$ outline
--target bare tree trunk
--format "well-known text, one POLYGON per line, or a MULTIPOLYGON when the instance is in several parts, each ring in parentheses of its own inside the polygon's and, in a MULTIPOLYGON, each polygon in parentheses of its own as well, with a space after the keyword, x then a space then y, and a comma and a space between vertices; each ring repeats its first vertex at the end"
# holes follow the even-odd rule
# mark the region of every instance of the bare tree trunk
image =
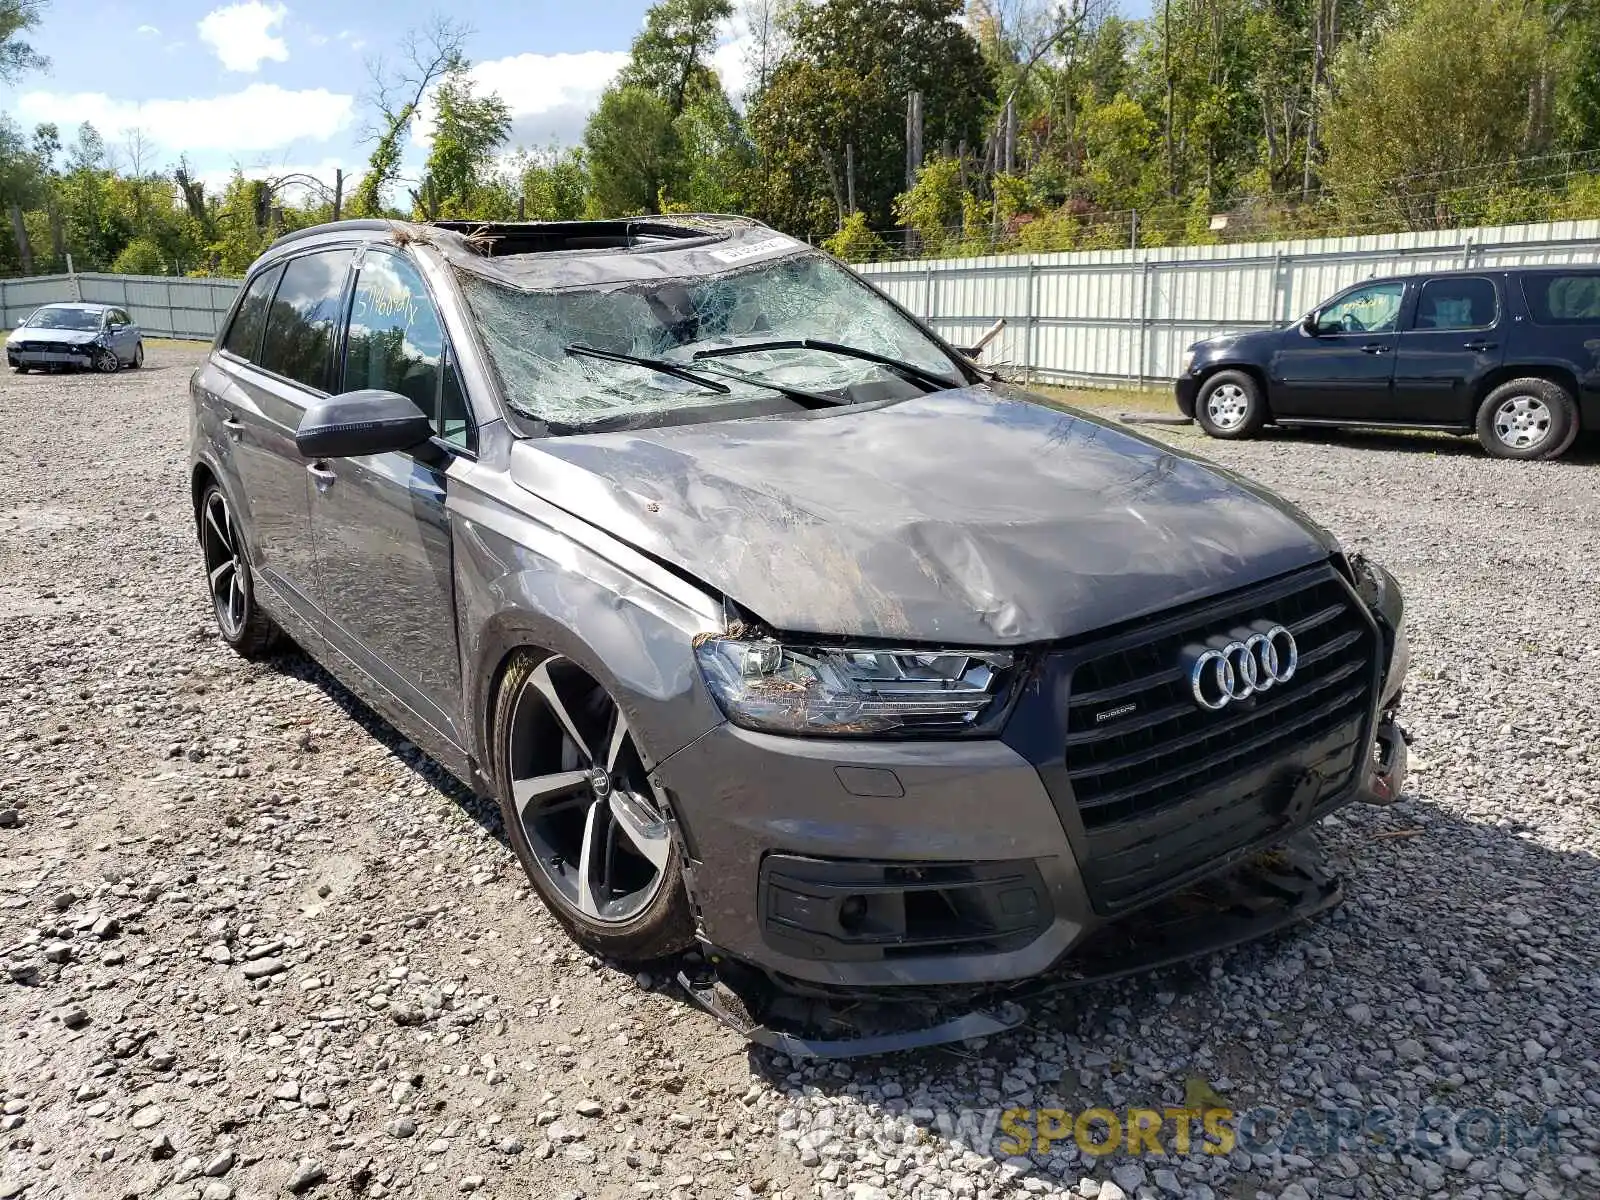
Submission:
POLYGON ((51 240, 54 269, 59 271, 65 266, 66 258, 64 231, 60 209, 53 194, 47 201, 47 208, 51 240))
POLYGON ((9 206, 10 218, 22 268, 23 275, 32 275, 34 271, 33 258, 21 207, 18 203, 12 202, 9 206))
POLYGON ((846 199, 847 215, 853 215, 856 211, 855 166, 854 143, 847 143, 845 149, 846 191, 846 199))
POLYGON ((344 173, 342 168, 336 168, 335 182, 332 205, 332 221, 338 221, 342 219, 344 173))

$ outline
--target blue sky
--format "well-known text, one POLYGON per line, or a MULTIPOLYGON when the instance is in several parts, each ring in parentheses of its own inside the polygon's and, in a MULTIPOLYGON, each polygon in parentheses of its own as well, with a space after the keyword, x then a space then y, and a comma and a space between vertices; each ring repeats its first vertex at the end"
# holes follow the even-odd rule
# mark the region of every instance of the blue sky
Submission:
MULTIPOLYGON (((195 171, 218 186, 235 166, 257 175, 305 171, 331 181, 336 166, 355 173, 363 162, 361 94, 369 87, 365 60, 392 49, 406 27, 422 25, 439 6, 432 0, 392 0, 383 6, 338 0, 201 0, 53 0, 32 40, 52 61, 51 69, 0 89, 0 106, 28 126, 54 120, 67 141, 82 120, 92 121, 126 166, 134 141, 143 141, 147 167, 166 167, 184 154, 195 171)), ((622 64, 648 5, 645 0, 553 0, 515 5, 489 0, 452 0, 448 12, 474 29, 467 49, 477 80, 506 99, 514 115, 513 143, 530 147, 576 141, 595 98, 622 64)), ((742 24, 729 26, 715 60, 731 93, 738 94, 745 78, 742 24)), ((408 155, 408 171, 421 164, 426 123, 408 155)), ((1123 12, 1144 12, 1150 0, 1122 0, 1123 12)))

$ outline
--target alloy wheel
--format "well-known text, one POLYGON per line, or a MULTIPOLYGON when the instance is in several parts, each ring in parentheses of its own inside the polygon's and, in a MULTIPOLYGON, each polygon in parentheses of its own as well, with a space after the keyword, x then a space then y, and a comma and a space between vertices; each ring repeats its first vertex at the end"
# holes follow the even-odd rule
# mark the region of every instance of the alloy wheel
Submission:
POLYGON ((219 623, 226 637, 235 642, 242 636, 247 616, 248 598, 244 573, 248 569, 243 563, 240 538, 227 501, 220 490, 214 489, 207 494, 203 507, 201 537, 209 590, 219 623))
POLYGON ((98 372, 107 374, 116 372, 119 368, 120 364, 116 354, 112 349, 99 349, 95 355, 93 362, 94 369, 98 372))
POLYGON ((1207 413, 1213 423, 1219 428, 1225 430, 1235 429, 1244 422, 1249 412, 1249 401, 1242 386, 1231 383, 1223 383, 1212 390, 1206 400, 1207 413))
POLYGON ((1494 411, 1493 426, 1496 437, 1506 446, 1519 450, 1531 449, 1545 440, 1549 435, 1553 419, 1551 411, 1543 400, 1534 396, 1522 395, 1508 398, 1494 411))
POLYGON ((620 925, 641 915, 655 899, 671 866, 673 846, 665 799, 652 784, 624 715, 606 690, 568 659, 554 655, 536 666, 515 699, 510 721, 509 776, 513 802, 536 869, 560 902, 591 922, 620 925))

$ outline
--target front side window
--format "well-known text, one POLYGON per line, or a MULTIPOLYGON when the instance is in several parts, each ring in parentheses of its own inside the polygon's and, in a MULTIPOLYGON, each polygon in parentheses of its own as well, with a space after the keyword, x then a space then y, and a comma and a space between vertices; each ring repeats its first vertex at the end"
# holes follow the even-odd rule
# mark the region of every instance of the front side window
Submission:
POLYGON ((247 361, 255 361, 258 357, 267 315, 271 302, 284 268, 280 265, 263 271, 250 281, 222 344, 223 349, 247 361))
POLYGON ((1319 312, 1317 323, 1318 332, 1327 334, 1348 333, 1394 333, 1404 290, 1404 281, 1393 281, 1360 288, 1338 299, 1319 312))
POLYGON ((560 432, 691 419, 695 411, 757 401, 774 402, 773 384, 838 396, 844 403, 919 393, 890 367, 811 348, 767 348, 730 356, 695 359, 696 352, 808 339, 842 344, 905 362, 955 388, 963 382, 958 368, 939 345, 846 270, 817 255, 803 254, 713 275, 641 280, 618 285, 540 290, 517 288, 463 271, 459 277, 512 410, 560 432), (714 388, 650 367, 601 359, 585 350, 655 359, 716 382, 714 388))
POLYGON ((407 395, 423 412, 435 413, 444 340, 438 316, 419 273, 411 263, 393 253, 368 251, 359 267, 351 309, 345 364, 343 390, 380 389, 407 395))
POLYGON ((65 305, 43 307, 35 312, 26 323, 28 327, 85 332, 93 332, 101 328, 102 313, 98 310, 65 305))
POLYGON ((1414 325, 1417 330, 1461 330, 1490 327, 1495 323, 1498 307, 1496 290, 1491 280, 1478 278, 1460 279, 1433 279, 1424 284, 1420 293, 1414 325))
POLYGON ((1533 322, 1542 325, 1585 324, 1600 323, 1600 274, 1530 274, 1523 277, 1523 288, 1533 322))
POLYGON ((326 390, 330 353, 338 326, 347 270, 351 256, 350 250, 344 249, 309 254, 289 261, 269 311, 259 363, 264 369, 318 390, 326 390))

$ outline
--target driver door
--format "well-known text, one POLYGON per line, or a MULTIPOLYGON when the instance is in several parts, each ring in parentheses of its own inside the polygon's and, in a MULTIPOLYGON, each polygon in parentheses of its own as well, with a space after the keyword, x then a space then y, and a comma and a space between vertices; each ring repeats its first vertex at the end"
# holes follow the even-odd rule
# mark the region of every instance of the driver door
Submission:
POLYGON ((1406 280, 1391 280, 1363 285, 1343 293, 1313 314, 1314 332, 1302 326, 1286 332, 1272 364, 1269 396, 1274 416, 1352 422, 1385 419, 1393 413, 1392 394, 1401 311, 1407 288, 1406 280))

